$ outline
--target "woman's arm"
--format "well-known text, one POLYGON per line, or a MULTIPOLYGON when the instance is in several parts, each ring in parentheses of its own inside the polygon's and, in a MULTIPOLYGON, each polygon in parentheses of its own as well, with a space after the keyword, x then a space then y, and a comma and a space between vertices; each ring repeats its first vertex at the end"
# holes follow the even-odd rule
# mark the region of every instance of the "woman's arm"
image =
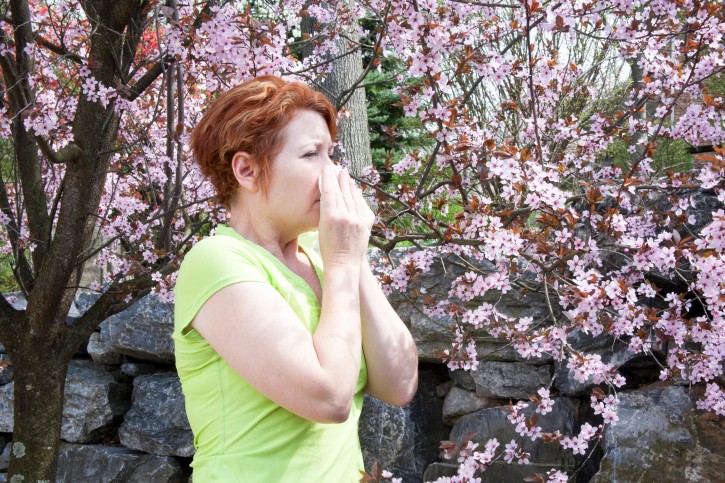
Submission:
POLYGON ((325 274, 323 301, 319 325, 313 337, 306 329, 288 304, 272 286, 255 282, 237 283, 221 289, 206 302, 196 316, 192 325, 210 345, 243 379, 268 398, 291 412, 309 420, 328 423, 341 422, 348 418, 357 381, 361 356, 361 343, 358 287, 352 285, 359 282, 359 270, 327 270, 325 274))
POLYGON ((365 253, 373 217, 360 193, 356 192, 347 173, 338 174, 331 166, 324 170, 321 181, 320 232, 321 254, 325 268, 320 320, 314 334, 309 333, 280 294, 268 284, 250 282, 233 284, 218 291, 205 303, 195 317, 192 325, 236 372, 261 393, 284 408, 306 419, 321 422, 341 422, 348 418, 359 375, 361 355, 361 336, 360 261, 365 253))
POLYGON ((382 291, 366 260, 362 264, 360 275, 360 291, 362 330, 362 344, 368 370, 368 392, 375 397, 389 404, 397 406, 406 406, 416 393, 418 378, 418 367, 417 348, 409 331, 393 309, 382 291))

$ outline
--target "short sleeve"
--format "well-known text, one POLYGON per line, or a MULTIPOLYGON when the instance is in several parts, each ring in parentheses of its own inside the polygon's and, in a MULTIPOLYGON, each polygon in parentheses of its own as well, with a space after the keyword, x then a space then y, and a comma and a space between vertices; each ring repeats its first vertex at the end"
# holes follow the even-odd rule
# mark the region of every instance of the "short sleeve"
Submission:
POLYGON ((231 284, 242 282, 253 282, 270 283, 269 275, 246 245, 233 237, 216 235, 205 239, 198 243, 186 254, 179 270, 174 290, 175 300, 175 321, 174 338, 180 337, 204 304, 214 293, 231 284))

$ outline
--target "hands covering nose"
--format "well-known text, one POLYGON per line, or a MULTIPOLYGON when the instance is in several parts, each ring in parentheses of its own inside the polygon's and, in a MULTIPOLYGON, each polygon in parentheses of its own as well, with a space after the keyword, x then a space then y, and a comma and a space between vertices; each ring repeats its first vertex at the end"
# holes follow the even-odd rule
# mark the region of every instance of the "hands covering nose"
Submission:
POLYGON ((333 166, 329 166, 324 169, 320 179, 320 211, 319 234, 321 255, 326 270, 330 268, 347 268, 353 266, 359 266, 366 254, 370 233, 375 217, 362 195, 361 190, 356 187, 346 170, 340 170, 333 166))

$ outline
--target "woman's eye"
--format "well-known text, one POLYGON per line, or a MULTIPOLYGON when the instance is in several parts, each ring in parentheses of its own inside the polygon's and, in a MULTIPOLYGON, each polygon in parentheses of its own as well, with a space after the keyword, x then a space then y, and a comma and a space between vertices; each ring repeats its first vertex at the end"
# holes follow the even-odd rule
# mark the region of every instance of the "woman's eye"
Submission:
POLYGON ((317 156, 317 152, 316 151, 312 151, 304 154, 304 157, 312 157, 317 156))

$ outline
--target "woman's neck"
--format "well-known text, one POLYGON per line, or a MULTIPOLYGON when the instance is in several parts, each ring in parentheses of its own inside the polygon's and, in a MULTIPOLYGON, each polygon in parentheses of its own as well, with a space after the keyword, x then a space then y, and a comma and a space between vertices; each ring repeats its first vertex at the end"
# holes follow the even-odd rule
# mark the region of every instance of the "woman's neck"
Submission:
POLYGON ((287 265, 289 261, 297 260, 298 247, 297 238, 299 234, 290 232, 286 233, 274 224, 269 222, 268 218, 257 212, 253 214, 248 210, 233 207, 230 211, 229 226, 246 239, 264 248, 287 265))

